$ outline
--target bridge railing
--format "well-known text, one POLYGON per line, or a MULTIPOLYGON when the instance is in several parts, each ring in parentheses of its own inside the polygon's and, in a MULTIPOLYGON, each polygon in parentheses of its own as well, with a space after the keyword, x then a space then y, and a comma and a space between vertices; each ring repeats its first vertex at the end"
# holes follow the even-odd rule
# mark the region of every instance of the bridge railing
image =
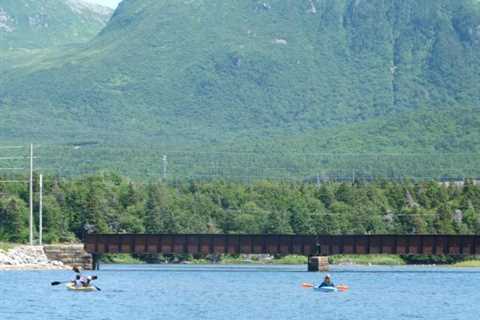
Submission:
POLYGON ((314 255, 355 254, 393 254, 416 255, 480 255, 480 236, 474 235, 320 235, 316 236, 306 235, 242 235, 220 234, 88 234, 85 240, 85 248, 87 252, 95 254, 116 253, 132 253, 143 254, 147 253, 178 254, 279 254, 283 255, 292 254, 309 256, 314 255))

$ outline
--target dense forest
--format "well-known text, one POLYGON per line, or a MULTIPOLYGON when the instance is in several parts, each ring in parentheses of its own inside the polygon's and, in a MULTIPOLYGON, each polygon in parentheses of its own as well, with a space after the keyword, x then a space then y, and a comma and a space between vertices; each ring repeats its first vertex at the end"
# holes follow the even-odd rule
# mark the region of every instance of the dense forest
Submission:
MULTIPOLYGON (((190 181, 138 183, 112 173, 99 173, 95 175, 66 179, 52 176, 46 178, 44 197, 44 239, 48 242, 72 241, 82 238, 86 232, 139 233, 203 233, 328 234, 383 234, 387 233, 404 234, 480 234, 480 187, 467 179, 463 184, 444 184, 433 181, 425 182, 414 182, 410 181, 394 182, 384 180, 365 182, 359 180, 347 183, 302 183, 282 181, 258 181, 249 184, 223 181, 190 181)), ((0 181, 0 241, 26 242, 28 238, 28 185, 0 181)), ((38 193, 36 189, 35 196, 35 212, 38 212, 38 193)))

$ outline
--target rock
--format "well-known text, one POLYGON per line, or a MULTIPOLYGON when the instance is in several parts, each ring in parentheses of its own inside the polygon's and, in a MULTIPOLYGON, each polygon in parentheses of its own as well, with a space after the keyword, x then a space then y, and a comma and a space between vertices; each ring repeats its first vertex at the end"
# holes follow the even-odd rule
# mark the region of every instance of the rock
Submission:
POLYGON ((63 266, 64 266, 63 262, 59 261, 50 261, 50 264, 54 266, 60 266, 58 267, 63 266))
POLYGON ((279 44, 286 45, 288 44, 287 40, 283 39, 274 39, 273 43, 275 44, 279 44))
POLYGON ((28 266, 33 269, 46 268, 50 266, 57 267, 62 267, 63 263, 56 261, 49 261, 43 249, 43 247, 39 246, 17 246, 12 249, 5 251, 0 250, 0 265, 9 266, 15 266, 21 269, 25 269, 25 266, 28 266))

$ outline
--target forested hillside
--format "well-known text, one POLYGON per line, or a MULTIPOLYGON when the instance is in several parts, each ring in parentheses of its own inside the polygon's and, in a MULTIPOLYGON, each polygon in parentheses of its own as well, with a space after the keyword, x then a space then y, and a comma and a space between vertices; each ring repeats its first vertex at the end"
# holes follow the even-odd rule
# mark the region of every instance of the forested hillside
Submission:
MULTIPOLYGON (((85 232, 142 233, 221 233, 308 234, 478 234, 480 230, 480 187, 467 180, 463 187, 441 185, 436 182, 415 183, 406 181, 399 183, 380 181, 372 183, 331 183, 319 185, 314 184, 260 181, 250 184, 244 184, 221 181, 200 182, 186 181, 173 184, 154 183, 146 184, 133 182, 113 174, 101 174, 69 180, 47 177, 44 200, 44 223, 47 241, 64 241, 83 237, 85 232)), ((28 193, 26 185, 0 185, 0 241, 26 241, 28 237, 28 193)))
MULTIPOLYGON (((480 3, 475 0, 334 0, 204 1, 124 0, 99 35, 80 48, 40 58, 33 63, 5 71, 0 79, 1 139, 17 143, 29 141, 71 145, 87 143, 100 146, 83 157, 94 167, 106 168, 119 167, 128 174, 139 175, 135 165, 157 166, 157 155, 175 151, 194 153, 235 152, 272 155, 259 161, 267 168, 278 168, 302 177, 357 170, 387 176, 386 172, 418 176, 469 176, 478 175, 471 165, 479 151, 480 55, 480 3), (393 154, 399 155, 422 154, 422 162, 401 158, 392 161, 382 156, 366 160, 362 154, 393 154), (333 154, 334 162, 319 157, 310 161, 297 153, 333 154), (136 160, 124 157, 119 145, 133 153, 136 160), (351 153, 361 155, 348 158, 351 153)), ((212 161, 196 162, 197 155, 180 159, 184 164, 183 175, 211 172, 212 161)), ((223 164, 232 162, 229 157, 216 156, 215 161, 223 164)))

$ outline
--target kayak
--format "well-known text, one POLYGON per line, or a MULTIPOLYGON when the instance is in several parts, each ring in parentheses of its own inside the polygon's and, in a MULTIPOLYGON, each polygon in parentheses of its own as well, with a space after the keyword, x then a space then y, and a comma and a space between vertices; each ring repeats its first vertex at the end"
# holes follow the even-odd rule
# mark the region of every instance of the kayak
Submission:
POLYGON ((314 290, 316 291, 328 293, 335 292, 336 292, 339 290, 335 287, 315 287, 314 290))
POLYGON ((92 286, 82 287, 77 288, 74 284, 70 283, 66 285, 67 290, 73 291, 84 292, 88 292, 97 291, 97 289, 96 288, 92 286))

